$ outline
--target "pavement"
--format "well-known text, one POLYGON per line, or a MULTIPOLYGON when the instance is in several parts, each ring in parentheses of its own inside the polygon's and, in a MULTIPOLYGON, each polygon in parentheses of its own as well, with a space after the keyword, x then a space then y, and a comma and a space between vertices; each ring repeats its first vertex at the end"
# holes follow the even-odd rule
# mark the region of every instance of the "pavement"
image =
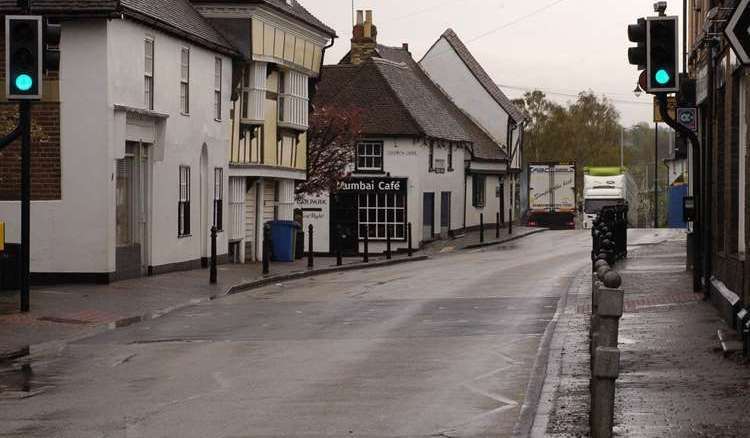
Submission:
POLYGON ((280 283, 177 310, 157 319, 102 333, 15 361, 0 371, 0 386, 5 385, 4 397, 0 388, 0 436, 15 437, 242 437, 511 437, 529 402, 529 388, 541 360, 545 362, 550 325, 577 272, 588 263, 589 235, 580 231, 550 231, 492 247, 465 250, 416 263, 334 273, 280 283))
MULTIPOLYGON (((622 276, 625 295, 625 312, 620 324, 621 370, 616 385, 615 435, 631 437, 748 437, 750 425, 750 399, 747 395, 750 372, 746 360, 738 355, 725 356, 719 345, 717 330, 728 329, 713 306, 702 300, 703 294, 692 294, 692 277, 685 269, 685 240, 681 234, 650 236, 647 231, 632 239, 629 258, 617 267, 622 276)), ((571 437, 588 436, 588 385, 589 381, 588 322, 590 311, 591 285, 589 269, 583 269, 572 284, 552 342, 546 377, 531 436, 571 437)))
MULTIPOLYGON (((307 269, 307 258, 291 263, 271 263, 271 276, 263 276, 261 264, 233 265, 218 266, 218 284, 209 285, 207 269, 178 272, 117 282, 108 285, 75 284, 35 287, 31 293, 32 312, 25 314, 18 313, 19 299, 17 291, 0 291, 0 360, 17 357, 37 348, 57 348, 59 343, 84 337, 106 330, 122 327, 160 317, 179 309, 209 301, 226 294, 239 292, 310 275, 319 275, 338 270, 371 268, 380 264, 419 261, 430 255, 446 254, 465 249, 479 242, 479 232, 471 232, 457 239, 432 244, 410 258, 403 254, 395 254, 390 262, 381 255, 371 255, 369 264, 361 263, 361 258, 344 258, 342 268, 337 267, 335 258, 316 257, 314 270, 307 269)), ((541 230, 516 227, 512 236, 504 228, 499 239, 495 239, 494 228, 491 234, 487 230, 487 243, 496 244, 529 235, 541 230)))

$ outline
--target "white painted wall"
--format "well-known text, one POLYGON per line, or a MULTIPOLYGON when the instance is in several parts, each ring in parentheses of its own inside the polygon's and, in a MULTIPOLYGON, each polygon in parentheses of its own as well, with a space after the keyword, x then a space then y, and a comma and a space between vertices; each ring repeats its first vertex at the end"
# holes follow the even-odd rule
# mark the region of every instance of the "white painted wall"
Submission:
POLYGON ((438 84, 451 98, 457 106, 467 113, 489 133, 498 144, 506 145, 508 140, 507 133, 509 116, 476 79, 450 45, 444 38, 440 38, 420 62, 420 64, 432 80, 438 84))
POLYGON ((466 175, 466 197, 467 201, 466 208, 466 215, 467 227, 475 227, 480 225, 480 217, 483 212, 485 224, 494 224, 500 207, 500 200, 496 195, 496 191, 501 182, 504 182, 504 191, 503 195, 505 199, 504 211, 502 213, 503 220, 507 221, 509 217, 510 202, 511 196, 511 181, 508 176, 487 175, 485 181, 485 203, 484 208, 477 208, 472 205, 473 193, 473 179, 471 175, 466 175))
MULTIPOLYGON (((109 206, 114 200, 113 183, 110 179, 108 135, 112 120, 107 91, 108 68, 106 50, 107 28, 104 21, 64 22, 61 43, 62 56, 60 73, 61 129, 61 147, 62 201, 33 202, 31 210, 31 272, 108 272, 114 270, 114 256, 108 250, 109 222, 114 221, 114 215, 109 206)), ((20 206, 18 202, 0 202, 0 218, 7 221, 7 239, 12 242, 20 242, 20 206)))
MULTIPOLYGON (((144 109, 144 40, 148 34, 155 40, 154 111, 170 115, 164 126, 163 145, 155 145, 156 158, 152 159, 153 173, 151 184, 151 259, 149 264, 156 266, 193 260, 210 255, 201 250, 201 239, 205 239, 204 249, 210 247, 210 230, 213 214, 213 189, 214 167, 224 168, 224 228, 228 230, 228 173, 227 168, 230 128, 229 115, 232 65, 229 58, 127 19, 109 21, 109 61, 111 74, 110 87, 111 103, 144 109), (191 237, 177 238, 177 204, 179 197, 179 165, 191 166, 191 237), (190 115, 180 113, 180 69, 181 51, 184 46, 190 49, 190 115), (216 121, 213 113, 214 61, 217 56, 222 57, 222 120, 216 121), (200 157, 203 144, 208 148, 208 173, 201 182, 200 157), (203 184, 208 220, 205 230, 201 230, 201 188, 203 184), (128 52, 133 56, 120 56, 128 52)), ((120 138, 112 138, 114 152, 110 166, 124 153, 124 141, 120 138)), ((227 237, 225 232, 218 235, 218 254, 227 253, 227 237)), ((112 223, 111 230, 114 239, 115 227, 112 223)))
POLYGON ((296 201, 295 209, 320 209, 320 211, 307 211, 303 212, 303 218, 305 237, 305 252, 309 250, 308 226, 313 224, 314 230, 313 232, 314 236, 313 248, 315 253, 328 253, 330 250, 330 197, 328 193, 323 193, 316 195, 308 195, 296 201))
MULTIPOLYGON (((126 118, 124 112, 115 113, 114 104, 144 109, 144 39, 147 33, 155 38, 155 111, 170 115, 156 139, 162 143, 150 148, 151 164, 150 235, 152 239, 147 264, 157 266, 201 258, 200 237, 210 240, 208 234, 199 235, 200 203, 199 163, 202 144, 207 144, 209 174, 206 182, 210 219, 212 215, 213 187, 213 167, 224 167, 224 226, 228 229, 228 198, 227 167, 231 78, 231 60, 223 56, 223 115, 221 121, 215 121, 213 111, 214 71, 215 54, 129 20, 78 20, 63 22, 60 66, 62 201, 32 202, 31 272, 109 273, 115 271, 115 162, 125 154, 126 118), (193 237, 177 239, 178 168, 181 164, 190 165, 192 170, 191 217, 193 237), (191 48, 191 114, 183 117, 179 110, 180 50, 184 45, 191 48)), ((18 202, 0 202, 0 218, 7 220, 7 237, 10 242, 19 240, 20 211, 18 202)), ((227 238, 223 232, 219 237, 219 255, 227 252, 227 238)))

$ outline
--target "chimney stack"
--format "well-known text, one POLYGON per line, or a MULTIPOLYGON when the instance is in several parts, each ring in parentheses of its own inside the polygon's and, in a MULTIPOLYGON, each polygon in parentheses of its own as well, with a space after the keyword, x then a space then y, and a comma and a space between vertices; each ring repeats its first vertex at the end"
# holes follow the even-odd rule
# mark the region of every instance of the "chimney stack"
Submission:
POLYGON ((409 52, 409 44, 407 43, 402 43, 402 49, 406 51, 407 52, 409 52))
POLYGON ((352 64, 360 64, 376 55, 377 43, 377 28, 374 24, 372 10, 357 10, 357 23, 354 27, 353 32, 353 37, 351 41, 351 51, 350 56, 352 64))

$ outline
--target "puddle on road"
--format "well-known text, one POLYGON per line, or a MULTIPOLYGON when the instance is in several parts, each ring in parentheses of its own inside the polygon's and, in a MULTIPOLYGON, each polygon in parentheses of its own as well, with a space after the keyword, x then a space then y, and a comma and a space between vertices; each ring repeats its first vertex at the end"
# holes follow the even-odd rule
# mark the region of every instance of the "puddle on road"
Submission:
POLYGON ((32 392, 32 380, 34 375, 31 364, 26 363, 19 366, 12 366, 6 369, 0 368, 0 394, 10 392, 15 393, 19 392, 28 393, 32 392))

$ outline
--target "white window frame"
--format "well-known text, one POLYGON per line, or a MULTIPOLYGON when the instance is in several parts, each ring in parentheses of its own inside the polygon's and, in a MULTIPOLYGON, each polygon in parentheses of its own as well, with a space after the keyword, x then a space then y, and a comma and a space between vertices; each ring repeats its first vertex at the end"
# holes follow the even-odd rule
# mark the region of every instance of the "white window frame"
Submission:
POLYGON ((190 211, 191 171, 190 166, 181 165, 179 168, 179 181, 178 185, 179 189, 178 214, 178 237, 185 237, 190 236, 191 229, 190 211))
POLYGON ((221 102, 222 96, 223 67, 223 61, 221 57, 216 57, 215 60, 214 87, 214 112, 215 120, 219 121, 222 120, 222 106, 221 102))
POLYGON ((370 171, 382 172, 384 168, 384 143, 379 141, 360 141, 357 145, 355 160, 355 169, 359 172, 372 172, 370 171), (360 159, 364 159, 365 163, 368 158, 372 160, 372 165, 368 166, 365 164, 364 166, 360 165, 360 159), (373 146, 372 152, 367 152, 367 146, 373 146), (379 154, 375 152, 375 145, 379 150, 379 154), (379 166, 375 166, 374 163, 379 160, 379 166), (364 146, 364 152, 359 151, 364 146))
POLYGON ((144 105, 149 110, 154 110, 154 98, 155 86, 154 82, 155 62, 155 39, 151 36, 146 36, 144 43, 144 105))
POLYGON ((182 114, 186 115, 190 114, 190 48, 186 47, 181 48, 180 63, 180 110, 182 114))
POLYGON ((364 231, 366 228, 369 232, 369 240, 384 241, 387 239, 386 233, 389 226, 392 230, 391 235, 391 240, 405 240, 407 231, 406 228, 406 194, 402 192, 397 192, 393 193, 362 193, 358 195, 358 209, 359 239, 364 241, 364 231), (398 221, 399 212, 402 220, 398 221), (363 216, 367 220, 362 220, 363 216))

